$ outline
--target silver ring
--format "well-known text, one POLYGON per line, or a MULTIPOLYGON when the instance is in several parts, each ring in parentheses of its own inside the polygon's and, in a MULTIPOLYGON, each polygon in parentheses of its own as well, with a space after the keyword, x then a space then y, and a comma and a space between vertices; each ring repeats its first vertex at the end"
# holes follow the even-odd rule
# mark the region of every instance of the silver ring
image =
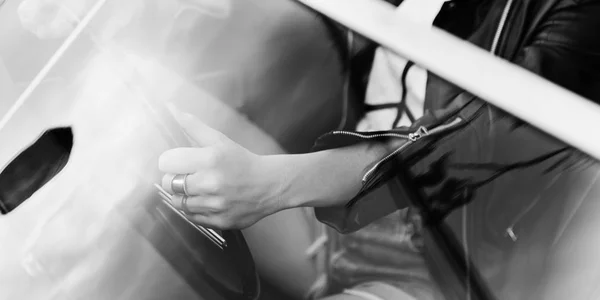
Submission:
POLYGON ((174 194, 184 195, 189 196, 187 192, 186 181, 188 174, 180 174, 174 176, 171 182, 171 188, 174 194))
POLYGON ((184 195, 181 200, 181 210, 184 214, 189 215, 191 215, 192 214, 188 207, 187 203, 188 197, 187 195, 184 195))

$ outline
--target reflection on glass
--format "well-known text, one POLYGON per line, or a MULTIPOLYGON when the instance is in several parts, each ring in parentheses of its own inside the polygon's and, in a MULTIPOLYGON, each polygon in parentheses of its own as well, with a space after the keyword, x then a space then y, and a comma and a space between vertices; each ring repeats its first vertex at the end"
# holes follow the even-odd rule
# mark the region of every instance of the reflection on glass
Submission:
POLYGON ((311 142, 318 133, 308 134, 303 125, 308 118, 322 129, 336 120, 340 103, 328 100, 337 99, 340 85, 338 62, 331 60, 333 49, 312 41, 325 40, 326 34, 311 29, 306 20, 314 21, 314 16, 306 14, 296 19, 299 9, 286 2, 205 0, 191 1, 137 0, 131 1, 25 0, 7 2, 0 11, 0 44, 0 85, 14 88, 0 91, 10 95, 0 103, 0 166, 5 166, 48 129, 66 126, 72 127, 75 138, 73 150, 66 167, 18 208, 0 218, 0 236, 3 254, 0 258, 0 282, 10 283, 0 291, 0 299, 229 299, 217 281, 232 274, 239 276, 222 286, 238 293, 240 289, 251 298, 255 290, 252 260, 243 240, 235 243, 236 233, 226 233, 230 252, 218 252, 201 244, 193 256, 197 272, 189 272, 167 260, 142 234, 171 233, 153 222, 145 223, 151 204, 157 197, 152 185, 161 179, 156 167, 157 156, 168 148, 187 144, 167 108, 171 105, 198 115, 209 124, 248 144, 264 133, 248 120, 256 121, 264 130, 298 148, 297 139, 311 142), (189 282, 190 273, 203 280, 200 287, 189 282), (323 118, 315 117, 323 107, 327 107, 323 118), (131 225, 135 222, 150 226, 141 229, 131 225), (294 26, 281 27, 282 19, 294 26))

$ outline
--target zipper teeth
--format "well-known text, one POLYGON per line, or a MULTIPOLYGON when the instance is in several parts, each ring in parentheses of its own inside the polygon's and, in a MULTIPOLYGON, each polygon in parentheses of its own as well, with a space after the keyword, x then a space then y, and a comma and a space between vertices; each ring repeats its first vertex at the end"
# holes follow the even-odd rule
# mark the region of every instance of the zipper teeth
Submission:
POLYGON ((502 33, 509 13, 512 6, 512 4, 513 0, 508 0, 503 12, 498 28, 494 37, 490 52, 493 54, 496 54, 499 41, 500 37, 502 33))
MULTIPOLYGON (((382 164, 417 140, 421 137, 413 139, 415 140, 410 140, 382 159, 378 162, 366 172, 362 179, 362 182, 365 183, 371 174, 382 164)), ((434 135, 454 126, 460 123, 463 120, 460 118, 455 118, 451 123, 439 126, 434 128, 430 130, 425 129, 424 127, 420 127, 416 132, 424 132, 424 136, 429 136, 434 135)))
POLYGON ((332 134, 335 135, 349 135, 362 138, 365 139, 370 139, 382 137, 392 137, 407 138, 408 140, 408 135, 399 134, 393 133, 386 133, 369 135, 348 131, 333 131, 332 134))
POLYGON ((516 237, 514 238, 511 236, 515 242, 517 237, 514 232, 514 228, 521 220, 524 217, 537 205, 542 198, 542 194, 552 187, 557 181, 561 177, 560 173, 554 177, 534 199, 528 206, 514 217, 508 228, 506 228, 506 233, 511 234, 516 237))
MULTIPOLYGON (((369 139, 383 137, 396 137, 409 139, 409 134, 388 133, 374 134, 363 134, 350 131, 334 131, 330 133, 333 135, 349 135, 365 139, 369 139)), ((418 132, 422 130, 427 133, 427 135, 435 134, 442 130, 444 130, 457 124, 462 121, 462 118, 458 117, 448 124, 438 126, 430 130, 428 130, 424 127, 419 128, 414 132, 418 132)))
POLYGON ((413 142, 409 140, 409 141, 401 146, 391 153, 389 154, 378 162, 365 173, 362 179, 362 182, 365 183, 369 177, 380 165, 394 156, 399 152, 406 148, 409 145, 413 143, 413 142))
POLYGON ((463 121, 462 118, 458 117, 448 124, 441 125, 429 131, 429 135, 434 134, 436 134, 447 129, 457 125, 458 124, 463 121))

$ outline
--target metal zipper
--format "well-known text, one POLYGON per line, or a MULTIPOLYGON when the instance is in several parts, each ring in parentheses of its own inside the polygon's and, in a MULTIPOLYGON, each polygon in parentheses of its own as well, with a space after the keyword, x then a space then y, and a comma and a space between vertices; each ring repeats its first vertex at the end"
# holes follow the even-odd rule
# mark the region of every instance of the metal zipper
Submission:
POLYGON ((385 137, 395 137, 408 139, 408 135, 403 134, 391 133, 371 134, 364 134, 348 131, 334 131, 330 133, 333 135, 348 135, 361 138, 362 139, 369 139, 385 137))
POLYGON ((365 134, 348 131, 335 131, 330 134, 335 135, 344 135, 357 137, 363 139, 372 139, 386 137, 390 137, 406 139, 407 142, 380 160, 364 174, 362 180, 363 184, 367 181, 372 173, 382 164, 410 145, 423 137, 438 134, 457 125, 463 121, 461 117, 457 117, 452 122, 438 126, 432 129, 428 129, 421 125, 417 130, 409 134, 389 133, 369 134, 365 134))
POLYGON ((513 1, 514 0, 508 0, 506 5, 504 9, 497 29, 494 37, 490 52, 494 55, 498 54, 497 53, 497 49, 501 35, 504 30, 505 25, 508 17, 508 15, 512 7, 513 1))
POLYGON ((544 188, 544 189, 540 191, 534 199, 532 203, 531 203, 523 210, 515 216, 510 224, 505 230, 504 236, 508 236, 513 242, 517 241, 519 237, 517 233, 515 233, 515 226, 535 207, 539 202, 542 198, 542 194, 554 185, 558 180, 562 174, 557 174, 544 188))
POLYGON ((441 125, 429 130, 425 127, 421 126, 414 132, 408 135, 408 141, 404 144, 378 162, 366 172, 362 179, 363 183, 367 182, 371 174, 382 164, 413 143, 419 140, 423 137, 437 134, 445 131, 457 125, 462 122, 462 119, 458 117, 451 122, 450 123, 441 125))
MULTIPOLYGON (((410 139, 404 144, 391 153, 389 154, 378 162, 365 173, 362 179, 363 184, 366 183, 372 173, 382 164, 387 161, 401 151, 417 140, 422 136, 417 137, 413 137, 413 139, 410 139)), ((423 127, 422 127, 418 129, 420 130, 425 128, 423 127)))
MULTIPOLYGON (((512 7, 513 0, 508 0, 505 6, 497 29, 494 37, 490 51, 491 55, 497 55, 497 50, 501 36, 504 31, 505 25, 512 7)), ((516 242, 518 238, 514 231, 514 227, 516 223, 520 218, 517 218, 509 227, 505 229, 505 236, 508 236, 514 242, 516 242)), ((463 239, 467 244, 466 232, 463 232, 463 239)), ((463 206, 464 213, 468 207, 463 206)), ((521 214, 525 216, 525 213, 521 214)), ((464 226, 462 230, 465 230, 464 226)), ((467 247, 464 248, 467 249, 467 247)))

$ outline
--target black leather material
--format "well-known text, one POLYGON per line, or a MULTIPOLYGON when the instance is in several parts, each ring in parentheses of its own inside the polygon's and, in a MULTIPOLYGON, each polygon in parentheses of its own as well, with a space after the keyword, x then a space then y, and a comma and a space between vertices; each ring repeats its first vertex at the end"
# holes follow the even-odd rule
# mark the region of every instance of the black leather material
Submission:
MULTIPOLYGON (((512 174, 522 172, 532 172, 532 165, 544 164, 548 170, 558 172, 583 160, 590 161, 585 156, 557 140, 489 105, 458 87, 430 73, 427 85, 426 104, 427 113, 410 128, 398 128, 405 131, 414 131, 420 126, 430 126, 458 114, 469 123, 459 131, 431 139, 424 138, 408 147, 397 156, 397 165, 404 167, 409 167, 413 176, 418 179, 437 169, 439 182, 418 187, 427 195, 435 216, 441 218, 464 203, 489 196, 489 187, 503 174, 512 174), (435 193, 465 195, 452 200, 433 197, 435 193), (480 103, 481 109, 463 109, 472 103, 480 103), (469 185, 469 194, 463 191, 469 185), (474 180, 470 185, 464 180, 474 180)), ((600 1, 579 1, 547 0, 543 1, 515 1, 500 41, 498 55, 551 81, 595 101, 600 101, 600 44, 600 33, 595 29, 600 28, 600 1)), ((485 49, 489 48, 506 2, 500 0, 490 2, 485 20, 467 40, 472 43, 485 49)), ((316 209, 319 219, 342 231, 345 220, 331 219, 319 209, 316 209)), ((328 141, 329 137, 325 136, 319 140, 319 149, 337 147, 336 143, 328 141)), ((338 210, 352 210, 352 207, 343 207, 338 210)), ((452 14, 452 11, 442 11, 442 14, 452 14)), ((542 175, 534 171, 531 176, 542 175)), ((455 16, 464 19, 470 16, 455 16)))
POLYGON ((22 152, 4 168, 0 174, 0 211, 3 215, 9 213, 29 198, 34 193, 42 187, 64 168, 69 158, 73 143, 73 134, 70 128, 56 128, 44 132, 32 145, 22 152))
MULTIPOLYGON (((459 116, 464 121, 462 125, 443 134, 423 138, 398 153, 395 159, 377 170, 375 177, 398 181, 400 188, 399 197, 411 197, 410 202, 420 204, 425 222, 435 224, 443 221, 450 222, 455 233, 464 230, 462 238, 467 238, 472 246, 470 256, 499 299, 542 299, 548 276, 562 276, 564 269, 548 270, 560 260, 551 260, 575 240, 561 233, 585 228, 582 221, 572 221, 565 214, 570 211, 574 215, 584 214, 585 208, 598 202, 596 194, 588 192, 599 190, 598 176, 600 164, 581 152, 508 114, 433 74, 429 74, 425 104, 426 114, 409 128, 398 128, 393 131, 415 132, 419 126, 431 127, 459 116), (465 205, 469 206, 466 228, 453 213, 465 205), (395 176, 399 170, 405 170, 408 178, 395 176), (514 239, 509 238, 508 229, 515 234, 514 239)), ((515 0, 499 42, 497 55, 595 102, 600 102, 600 19, 600 1, 584 0, 515 0)), ((364 207, 381 206, 390 207, 389 203, 379 203, 380 199, 369 197, 369 193, 377 189, 381 184, 365 186, 348 206, 316 209, 317 218, 344 234, 358 230, 376 219, 364 207)), ((506 1, 498 0, 480 3, 487 6, 486 18, 466 40, 489 51, 506 1)), ((435 24, 445 29, 452 28, 451 20, 472 17, 458 14, 457 6, 466 4, 457 1, 453 9, 444 8, 435 24)), ((325 135, 318 142, 315 150, 344 146, 354 142, 325 135)), ((555 120, 568 126, 568 120, 555 120)))

